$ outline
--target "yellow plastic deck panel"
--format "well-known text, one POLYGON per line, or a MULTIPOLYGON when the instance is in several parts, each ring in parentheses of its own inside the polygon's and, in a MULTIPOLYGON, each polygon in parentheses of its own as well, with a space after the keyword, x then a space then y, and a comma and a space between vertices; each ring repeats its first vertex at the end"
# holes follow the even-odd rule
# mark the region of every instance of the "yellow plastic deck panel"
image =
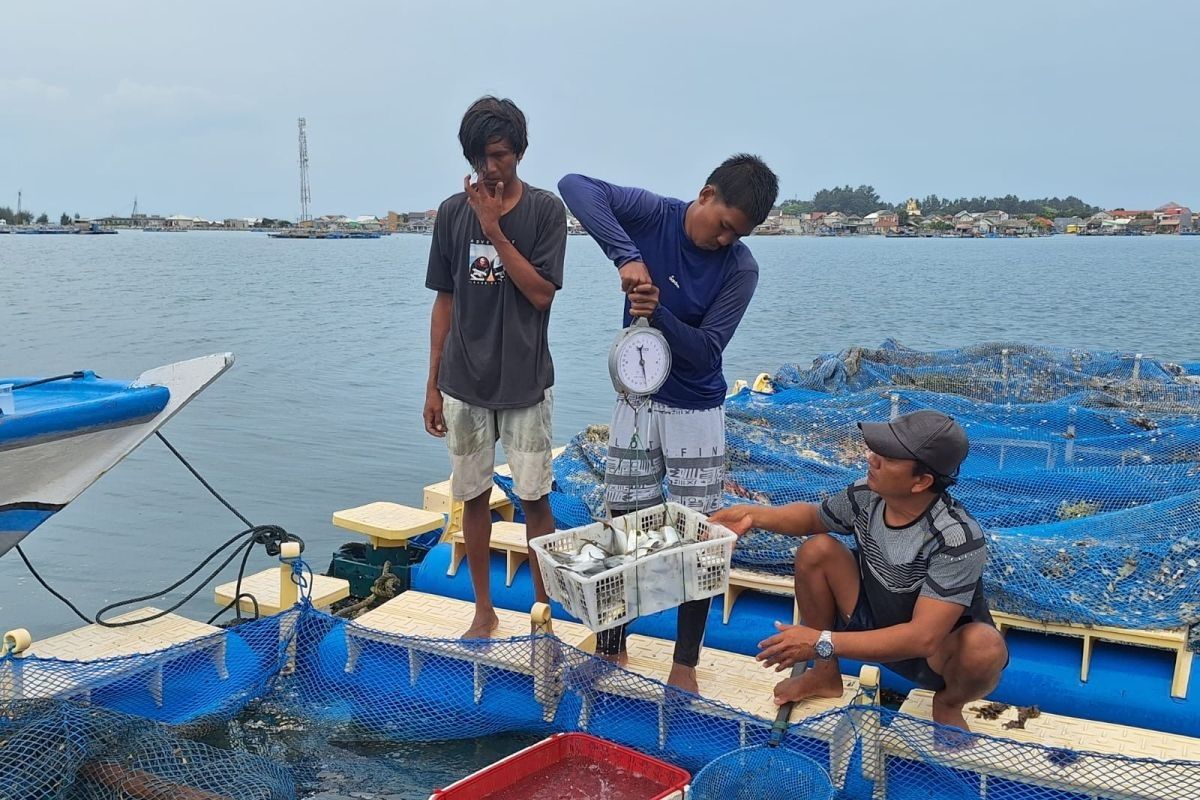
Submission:
MULTIPOLYGON (((87 700, 97 680, 90 681, 88 687, 82 688, 73 680, 53 670, 23 670, 23 659, 30 656, 71 661, 90 661, 153 653, 176 646, 191 645, 179 649, 178 658, 194 652, 210 652, 221 680, 228 676, 226 665, 226 632, 219 628, 171 613, 151 621, 125 627, 111 628, 93 624, 33 643, 20 658, 12 659, 0 672, 0 697, 57 697, 87 700)), ((97 679, 105 683, 144 672, 147 679, 147 687, 158 704, 162 703, 163 666, 166 660, 156 659, 151 662, 118 662, 97 668, 97 679)), ((158 613, 161 609, 146 607, 112 618, 109 622, 122 622, 139 619, 158 613)))
MULTIPOLYGON (((465 601, 409 590, 357 618, 356 625, 398 635, 448 639, 458 639, 468 627, 474 612, 473 604, 465 601)), ((574 622, 554 620, 552 624, 554 634, 568 645, 590 652, 594 649, 594 634, 584 626, 574 622)), ((500 622, 494 638, 507 638, 530 635, 530 614, 497 608, 496 613, 500 622)))
MULTIPOLYGON (((257 599, 259 613, 263 616, 274 615, 286 609, 280 607, 280 568, 276 567, 242 578, 241 592, 252 594, 257 599)), ((323 609, 342 599, 349 597, 350 589, 348 580, 317 574, 306 574, 306 578, 311 584, 311 602, 315 608, 323 609)), ((215 591, 214 600, 216 604, 223 607, 232 603, 236 588, 236 581, 218 586, 215 591)), ((238 604, 243 612, 253 613, 254 605, 249 598, 243 597, 238 604)))
MULTIPOLYGON (((1098 722, 1042 712, 1038 716, 1026 720, 1023 728, 1004 728, 1005 724, 1015 722, 1018 714, 1018 707, 1010 707, 993 720, 980 718, 975 710, 987 706, 988 700, 969 702, 963 711, 973 732, 1046 746, 1120 755, 1137 758, 1200 760, 1200 739, 1174 734, 1169 734, 1110 723, 1098 722)), ((920 689, 911 690, 900 712, 923 719, 932 719, 932 692, 920 689)))
MULTIPOLYGON (((774 719, 778 710, 773 701, 773 688, 788 675, 765 668, 752 657, 706 647, 701 652, 696 672, 701 696, 740 710, 762 719, 774 719)), ((665 683, 673 662, 674 641, 636 635, 629 636, 627 646, 629 657, 627 669, 643 676, 665 683)), ((858 693, 859 683, 857 678, 843 675, 843 695, 839 698, 806 700, 794 705, 790 720, 795 721, 848 705, 858 693)), ((619 679, 602 679, 596 683, 599 689, 611 689, 617 693, 616 684, 619 679)))
POLYGON ((1002 633, 1008 627, 1082 639, 1082 651, 1080 679, 1085 683, 1088 679, 1093 643, 1098 640, 1134 646, 1156 648, 1172 651, 1176 655, 1171 691, 1172 697, 1186 699, 1191 670, 1193 653, 1188 649, 1186 628, 1158 630, 1147 630, 1039 621, 999 611, 992 611, 993 618, 1002 633))
MULTIPOLYGON (((42 640, 36 640, 24 654, 45 658, 56 658, 66 660, 88 660, 151 653, 171 646, 225 633, 222 629, 171 613, 153 621, 125 627, 110 628, 94 624, 42 640)), ((109 619, 110 622, 122 622, 142 618, 158 613, 161 609, 147 607, 109 619)))
MULTIPOLYGON (((450 491, 450 480, 440 482, 424 487, 423 494, 423 506, 426 510, 439 512, 445 514, 451 514, 455 505, 461 506, 461 502, 457 503, 452 502, 450 491)), ((490 495, 490 507, 493 511, 497 511, 508 521, 512 521, 514 509, 506 494, 498 486, 493 486, 490 495)))
MULTIPOLYGON (((529 559, 528 551, 526 526, 522 523, 498 521, 492 523, 490 549, 505 553, 506 565, 506 586, 511 586, 517 569, 529 559)), ((449 538, 452 546, 452 550, 447 571, 447 576, 455 576, 466 554, 465 542, 462 531, 458 530, 452 533, 449 538)))
MULTIPOLYGON (((893 734, 885 734, 888 754, 916 760, 924 752, 949 765, 982 774, 1018 779, 1044 786, 1080 792, 1095 791, 1102 797, 1123 797, 1159 800, 1195 800, 1191 789, 1185 794, 1171 794, 1162 788, 1163 767, 1091 757, 1087 753, 1165 760, 1173 759, 1200 760, 1200 739, 1045 713, 1025 721, 1023 729, 1003 727, 1017 719, 1017 708, 1009 708, 993 720, 979 718, 974 710, 986 705, 986 700, 967 703, 964 713, 973 732, 1022 743, 1077 751, 1078 760, 1053 762, 1044 753, 1012 744, 989 742, 948 753, 935 745, 930 727, 903 720, 892 721, 893 734), (900 738, 917 746, 916 750, 900 742, 900 738)), ((911 692, 900 710, 905 714, 923 719, 932 719, 932 692, 918 689, 911 692)))
MULTIPOLYGON (((724 597, 723 614, 723 624, 728 624, 733 606, 743 591, 754 590, 777 595, 794 596, 794 578, 789 575, 778 575, 739 568, 730 568, 729 581, 724 597)), ((793 624, 799 624, 799 609, 793 602, 793 624)))
POLYGON ((441 512, 415 508, 390 502, 377 502, 336 512, 331 519, 335 526, 367 535, 375 547, 397 546, 405 543, 412 537, 443 527, 445 518, 441 512))

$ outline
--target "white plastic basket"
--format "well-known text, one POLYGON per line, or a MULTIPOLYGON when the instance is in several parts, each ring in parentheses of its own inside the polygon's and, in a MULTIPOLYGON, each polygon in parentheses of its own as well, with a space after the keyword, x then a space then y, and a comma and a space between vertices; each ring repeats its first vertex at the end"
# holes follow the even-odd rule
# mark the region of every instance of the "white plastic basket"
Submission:
POLYGON ((725 592, 728 584, 731 556, 737 536, 723 526, 709 523, 703 514, 676 503, 664 503, 620 517, 612 522, 614 528, 650 530, 669 524, 679 532, 683 543, 590 576, 583 576, 559 564, 547 553, 577 551, 585 542, 602 543, 607 537, 602 524, 596 523, 535 538, 528 542, 536 557, 548 595, 591 630, 601 631, 627 623, 639 617, 677 606, 687 601, 712 597, 725 592))

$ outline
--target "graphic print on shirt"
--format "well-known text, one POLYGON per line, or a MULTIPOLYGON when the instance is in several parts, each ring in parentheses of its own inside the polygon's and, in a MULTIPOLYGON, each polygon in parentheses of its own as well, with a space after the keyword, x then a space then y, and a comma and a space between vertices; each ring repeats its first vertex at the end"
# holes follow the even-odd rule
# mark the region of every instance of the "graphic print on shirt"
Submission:
POLYGON ((492 285, 499 286, 505 281, 506 275, 503 264, 494 246, 486 240, 473 239, 470 244, 469 253, 469 266, 470 283, 478 285, 492 285))

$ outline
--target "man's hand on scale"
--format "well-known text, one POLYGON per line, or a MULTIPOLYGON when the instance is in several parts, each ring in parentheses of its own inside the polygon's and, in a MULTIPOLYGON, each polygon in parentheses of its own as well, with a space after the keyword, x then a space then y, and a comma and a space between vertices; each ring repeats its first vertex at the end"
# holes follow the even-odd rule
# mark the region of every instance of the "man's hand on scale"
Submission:
POLYGON ((635 317, 650 317, 659 303, 659 289, 651 283, 645 283, 637 286, 628 293, 630 304, 630 314, 635 317))

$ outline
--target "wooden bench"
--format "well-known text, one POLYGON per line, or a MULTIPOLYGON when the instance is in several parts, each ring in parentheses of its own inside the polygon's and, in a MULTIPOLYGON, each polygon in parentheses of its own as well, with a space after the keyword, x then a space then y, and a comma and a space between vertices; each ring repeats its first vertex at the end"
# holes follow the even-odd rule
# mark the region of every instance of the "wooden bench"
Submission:
MULTIPOLYGON (((212 658, 220 680, 228 679, 226 660, 226 632, 219 628, 170 613, 153 620, 129 626, 114 628, 94 624, 35 642, 20 650, 17 656, 0 665, 0 699, 52 697, 89 702, 91 690, 143 672, 147 672, 148 690, 158 706, 162 706, 163 668, 167 663, 202 651, 212 658), (66 669, 48 666, 25 669, 24 659, 29 657, 86 663, 137 655, 160 655, 141 661, 116 661, 87 670, 79 679, 72 677, 66 669), (171 659, 160 653, 168 648, 178 648, 171 659)), ((160 613, 158 608, 146 607, 112 618, 109 622, 128 622, 160 613)))
POLYGON ((1175 663, 1171 687, 1171 696, 1182 699, 1187 697, 1193 654, 1188 647, 1187 628, 1156 630, 1129 629, 1106 626, 1095 626, 1072 623, 1044 622, 1000 611, 993 611, 992 616, 1001 633, 1010 628, 1080 638, 1082 642, 1082 654, 1080 676, 1081 682, 1087 682, 1094 642, 1099 640, 1134 646, 1169 650, 1175 654, 1175 663))
MULTIPOLYGON (((490 549, 504 553, 506 561, 506 585, 510 587, 519 566, 529 560, 526 526, 522 523, 500 521, 492 523, 490 549)), ((466 547, 463 532, 459 530, 452 533, 449 538, 452 550, 447 572, 447 576, 455 576, 466 554, 466 547)))
MULTIPOLYGON (((964 713, 973 732, 1008 741, 978 741, 972 746, 948 750, 935 739, 935 726, 897 717, 884 732, 870 726, 864 727, 863 765, 869 778, 876 780, 876 797, 886 790, 886 759, 890 757, 933 762, 980 775, 981 795, 986 796, 987 777, 992 776, 1064 791, 1107 798, 1143 798, 1147 800, 1182 800, 1196 797, 1194 780, 1167 765, 1115 759, 1111 756, 1164 760, 1179 759, 1194 761, 1200 757, 1200 739, 1046 713, 1025 720, 1023 728, 1004 726, 1017 720, 1018 709, 1008 707, 995 719, 980 718, 978 710, 988 704, 982 700, 967 704, 964 713), (1050 748, 1042 751, 1028 745, 1050 748)), ((911 692, 899 711, 922 720, 932 720, 932 692, 918 689, 911 692)))
MULTIPOLYGON (((728 624, 734 603, 743 592, 748 589, 774 594, 794 597, 794 578, 789 575, 777 575, 739 568, 730 568, 729 581, 724 597, 723 612, 723 623, 728 624)), ((798 606, 793 601, 793 624, 799 624, 800 618, 798 606)))

